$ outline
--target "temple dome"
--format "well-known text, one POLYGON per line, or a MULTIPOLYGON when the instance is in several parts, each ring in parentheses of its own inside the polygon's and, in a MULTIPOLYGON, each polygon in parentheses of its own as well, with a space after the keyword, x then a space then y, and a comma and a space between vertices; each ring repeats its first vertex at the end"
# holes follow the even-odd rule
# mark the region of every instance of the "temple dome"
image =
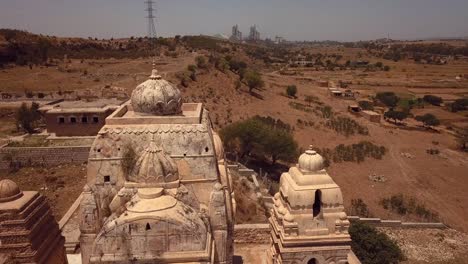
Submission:
POLYGON ((135 164, 128 178, 129 181, 139 183, 144 183, 160 185, 165 188, 164 184, 178 182, 179 178, 178 169, 177 165, 171 157, 165 153, 163 149, 156 145, 153 139, 147 148, 143 152, 135 164))
POLYGON ((159 75, 156 69, 153 68, 152 73, 148 80, 137 86, 133 91, 131 97, 131 103, 134 111, 138 113, 157 115, 176 115, 181 113, 182 100, 180 91, 174 86, 159 75))
POLYGON ((301 171, 306 173, 309 172, 315 172, 323 170, 325 166, 324 165, 324 160, 322 156, 315 151, 314 151, 311 146, 307 151, 300 156, 298 162, 298 166, 301 171))
POLYGON ((16 183, 8 179, 5 179, 0 181, 0 203, 5 202, 7 202, 15 200, 21 197, 23 194, 19 188, 16 183))

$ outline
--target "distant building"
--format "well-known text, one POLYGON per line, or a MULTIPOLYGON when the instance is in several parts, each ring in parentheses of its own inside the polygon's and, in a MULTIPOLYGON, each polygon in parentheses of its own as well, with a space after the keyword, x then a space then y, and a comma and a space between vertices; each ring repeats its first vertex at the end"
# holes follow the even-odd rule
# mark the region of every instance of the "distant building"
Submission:
POLYGON ((257 29, 257 26, 256 25, 252 25, 254 26, 250 27, 249 39, 250 41, 254 41, 255 42, 260 40, 260 33, 257 29))
POLYGON ((232 41, 240 41, 238 42, 242 41, 242 32, 239 30, 238 25, 236 25, 232 27, 232 33, 230 39, 232 41))
POLYGON ((106 117, 116 110, 123 102, 116 99, 99 99, 101 100, 89 101, 59 101, 52 104, 43 106, 40 109, 45 119, 46 126, 48 133, 54 133, 58 136, 95 136, 104 125, 106 117))
POLYGON ((275 36, 275 44, 280 44, 284 42, 284 38, 279 36, 275 36))

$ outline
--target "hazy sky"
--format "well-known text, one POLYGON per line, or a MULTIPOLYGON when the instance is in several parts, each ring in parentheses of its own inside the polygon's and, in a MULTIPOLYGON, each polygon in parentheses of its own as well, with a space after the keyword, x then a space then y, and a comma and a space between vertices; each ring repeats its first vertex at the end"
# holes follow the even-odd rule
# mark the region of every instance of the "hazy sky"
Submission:
MULTIPOLYGON (((237 0, 157 0, 157 30, 159 35, 166 36, 193 34, 205 34, 212 35, 218 33, 229 35, 233 24, 239 24, 241 30, 246 36, 250 25, 257 24, 263 38, 279 35, 291 40, 364 40, 385 37, 389 34, 394 39, 409 39, 437 37, 468 36, 468 0, 259 0, 253 1, 237 0)), ((0 28, 14 28, 27 30, 36 33, 62 36, 99 37, 122 37, 146 35, 147 27, 144 0, 0 0, 0 28)))

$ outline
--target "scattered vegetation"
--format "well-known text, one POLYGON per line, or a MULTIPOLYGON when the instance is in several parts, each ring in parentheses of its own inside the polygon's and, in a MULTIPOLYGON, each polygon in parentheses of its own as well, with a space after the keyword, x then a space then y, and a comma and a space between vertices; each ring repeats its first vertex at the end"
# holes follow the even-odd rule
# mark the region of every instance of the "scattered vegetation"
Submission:
POLYGON ((358 198, 359 199, 353 199, 351 200, 350 215, 368 218, 369 217, 371 217, 371 214, 369 209, 367 205, 362 199, 358 198))
POLYGON ((382 158, 386 153, 387 149, 383 146, 379 146, 367 141, 362 141, 356 144, 348 145, 341 144, 332 149, 327 148, 319 149, 319 151, 326 161, 327 166, 332 162, 338 163, 345 162, 355 162, 359 163, 365 161, 366 158, 382 159, 382 158))
POLYGON ((353 222, 350 227, 349 231, 352 241, 351 246, 353 251, 361 262, 364 264, 394 264, 404 260, 405 259, 403 254, 397 243, 391 239, 384 233, 380 232, 373 227, 361 222, 353 222))
POLYGON ((397 194, 387 198, 383 198, 380 203, 384 209, 392 211, 397 213, 400 215, 415 215, 423 220, 428 221, 438 221, 438 217, 437 213, 435 213, 426 208, 424 204, 419 203, 414 197, 408 197, 401 194, 397 194))
POLYGON ((340 116, 336 117, 333 117, 329 120, 326 122, 326 126, 336 131, 337 133, 345 135, 347 137, 355 134, 368 135, 369 133, 368 129, 365 127, 361 125, 352 119, 348 117, 340 116))

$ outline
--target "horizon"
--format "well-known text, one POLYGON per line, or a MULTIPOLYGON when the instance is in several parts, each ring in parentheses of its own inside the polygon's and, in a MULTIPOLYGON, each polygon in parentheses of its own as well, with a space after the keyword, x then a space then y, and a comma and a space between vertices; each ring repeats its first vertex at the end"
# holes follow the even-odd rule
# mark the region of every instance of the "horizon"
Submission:
MULTIPOLYGON (((468 16, 464 15, 468 7, 468 1, 450 0, 443 3, 433 0, 397 0, 390 4, 380 0, 350 0, 346 1, 334 0, 327 1, 315 0, 308 2, 304 0, 296 0, 285 3, 279 0, 260 0, 254 3, 243 0, 234 3, 230 1, 202 0, 196 1, 180 0, 156 1, 156 29, 158 36, 171 37, 178 35, 203 35, 212 36, 219 34, 230 36, 232 26, 238 24, 244 36, 248 36, 249 26, 257 24, 262 39, 268 38, 273 39, 277 35, 291 41, 362 41, 388 38, 398 40, 457 39, 466 39, 468 35, 468 16)), ((78 1, 54 0, 19 0, 12 2, 0 1, 0 28, 7 28, 23 30, 36 34, 50 35, 60 37, 89 37, 101 39, 139 37, 146 36, 147 22, 144 1, 102 0, 95 2, 88 0, 78 1)))

